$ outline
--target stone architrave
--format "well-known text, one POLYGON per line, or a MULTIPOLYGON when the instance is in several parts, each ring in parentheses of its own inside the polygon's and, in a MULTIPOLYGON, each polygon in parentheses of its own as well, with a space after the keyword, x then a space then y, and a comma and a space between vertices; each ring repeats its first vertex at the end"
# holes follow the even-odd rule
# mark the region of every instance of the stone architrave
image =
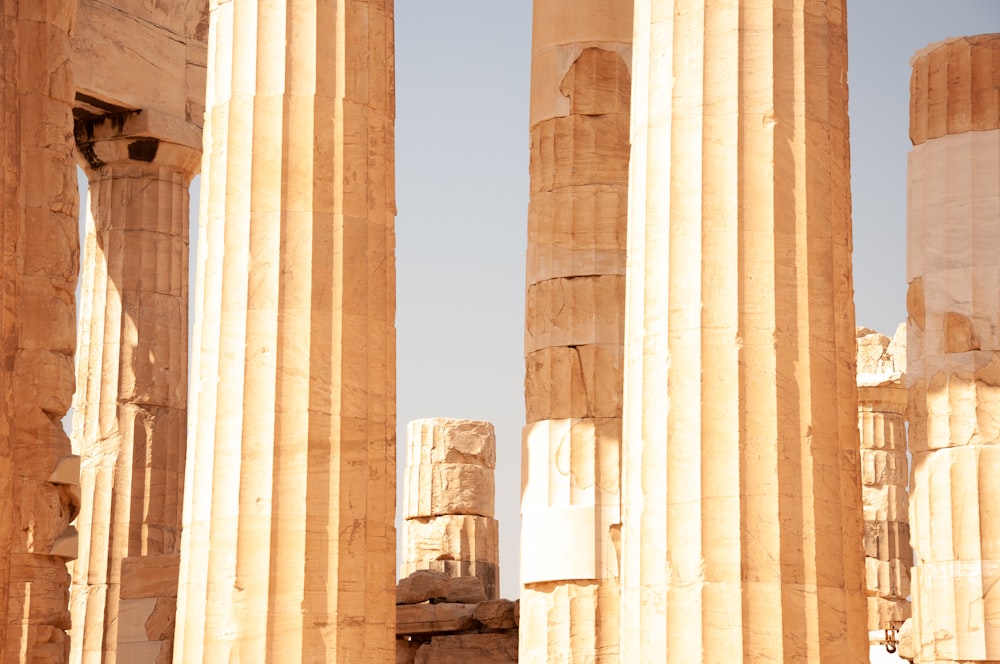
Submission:
POLYGON ((868 599, 868 630, 877 638, 882 636, 888 622, 897 627, 910 616, 910 568, 912 564, 907 498, 908 464, 906 452, 906 423, 907 391, 904 385, 906 365, 906 327, 901 325, 892 339, 865 328, 858 328, 858 354, 857 375, 865 531, 866 588, 868 599))
POLYGON ((1000 662, 1000 331, 996 325, 1000 315, 1000 98, 1000 34, 951 39, 920 50, 911 60, 910 137, 914 146, 908 160, 907 282, 908 332, 909 443, 912 459, 910 522, 914 559, 912 589, 916 662, 1000 662))
POLYGON ((77 2, 68 0, 26 1, 4 0, 0 5, 0 167, 0 410, 0 557, 0 658, 4 663, 64 662, 69 645, 68 576, 65 564, 76 556, 76 531, 70 524, 79 507, 78 467, 61 422, 69 409, 74 388, 73 357, 75 342, 75 288, 79 262, 78 202, 73 151, 73 78, 70 66, 70 34, 77 2))
POLYGON ((392 0, 321 2, 210 2, 207 110, 204 139, 191 402, 174 662, 387 662, 395 654, 395 512, 394 89, 393 8, 392 0))
POLYGON ((482 582, 488 599, 498 599, 499 574, 498 522, 494 517, 495 487, 494 477, 496 444, 493 424, 483 421, 435 418, 411 421, 408 425, 407 462, 404 476, 401 579, 416 571, 426 569, 442 572, 454 577, 477 576, 482 582))
POLYGON ((844 0, 735 0, 731 2, 640 0, 635 5, 623 464, 621 662, 804 662, 867 661, 852 272, 847 101, 847 26, 844 0))
POLYGON ((526 283, 525 398, 527 421, 523 431, 522 470, 521 604, 525 618, 521 626, 519 656, 523 663, 568 661, 617 662, 619 598, 617 545, 620 522, 619 492, 625 271, 632 10, 631 0, 534 0, 530 119, 531 149, 526 283))

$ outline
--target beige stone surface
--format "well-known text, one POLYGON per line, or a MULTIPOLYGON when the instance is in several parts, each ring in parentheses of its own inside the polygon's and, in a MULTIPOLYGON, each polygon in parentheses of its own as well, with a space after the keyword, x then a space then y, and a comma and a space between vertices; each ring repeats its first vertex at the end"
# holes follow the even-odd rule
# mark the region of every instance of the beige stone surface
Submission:
POLYGON ((480 421, 434 418, 410 422, 408 426, 408 444, 403 503, 403 519, 449 515, 475 515, 493 517, 495 497, 494 473, 495 463, 495 435, 492 424, 480 421))
POLYGON ((1000 259, 995 248, 1000 239, 1000 127, 996 91, 1000 81, 1000 35, 983 35, 937 43, 915 54, 911 82, 911 137, 914 143, 908 162, 908 230, 907 234, 909 438, 912 461, 910 524, 914 556, 913 580, 913 641, 917 662, 1000 661, 1000 515, 1000 388, 1000 334, 995 323, 1000 315, 1000 259))
POLYGON ((460 631, 474 629, 477 623, 474 618, 476 604, 452 603, 422 603, 418 604, 401 604, 396 606, 396 631, 398 635, 413 635, 460 631))
POLYGON ((473 604, 486 601, 487 599, 482 581, 474 576, 453 577, 446 573, 432 570, 422 569, 414 572, 399 581, 396 588, 396 605, 413 604, 434 600, 455 603, 473 604))
POLYGON ((904 384, 906 327, 903 323, 892 338, 864 328, 858 328, 858 412, 861 448, 861 462, 865 524, 866 587, 868 598, 868 631, 884 630, 888 621, 900 622, 910 617, 910 570, 912 559, 906 487, 909 480, 906 435, 907 390, 904 384), (890 510, 896 519, 889 519, 891 500, 903 503, 890 510))
POLYGON ((205 106, 206 54, 208 31, 208 3, 204 0, 173 0, 168 3, 161 0, 78 0, 79 7, 73 33, 73 67, 78 95, 77 108, 100 115, 119 110, 142 110, 151 123, 149 135, 192 148, 200 148, 205 106))
POLYGON ((628 276, 622 490, 623 494, 621 662, 865 662, 868 655, 852 291, 845 2, 813 0, 694 3, 641 0, 635 4, 628 276))
POLYGON ((408 426, 407 461, 404 473, 401 577, 406 577, 417 570, 433 570, 457 577, 474 576, 482 582, 487 598, 498 598, 499 566, 498 522, 493 518, 495 497, 494 476, 496 445, 493 425, 482 421, 438 418, 411 421, 408 426))
POLYGON ((995 33, 972 36, 956 37, 932 44, 919 51, 911 58, 912 72, 910 83, 910 139, 915 146, 940 137, 972 131, 986 131, 1000 128, 1000 99, 996 87, 996 72, 1000 55, 1000 44, 995 33))
POLYGON ((148 647, 131 638, 129 653, 117 653, 123 627, 119 603, 126 598, 160 598, 160 612, 176 604, 185 454, 188 348, 188 187, 199 166, 204 107, 205 55, 208 22, 207 3, 184 0, 167 7, 147 0, 81 0, 73 40, 73 65, 76 76, 75 135, 80 158, 90 182, 81 292, 80 340, 77 349, 78 390, 74 398, 74 444, 82 455, 81 561, 75 566, 71 606, 73 617, 71 662, 89 662, 144 657, 155 651, 159 661, 169 661, 172 649, 173 608, 167 632, 150 637, 148 647), (166 556, 172 564, 156 568, 150 578, 124 570, 146 570, 145 556, 166 556), (116 500, 98 494, 112 490, 116 500))
POLYGON ((187 349, 188 343, 188 188, 198 161, 197 151, 168 144, 162 149, 133 160, 134 144, 153 141, 145 132, 146 121, 96 119, 77 131, 90 161, 89 213, 85 240, 77 369, 79 388, 74 398, 74 442, 82 456, 81 484, 84 495, 80 523, 83 552, 74 572, 72 661, 96 663, 116 651, 120 596, 130 593, 144 598, 157 595, 136 594, 127 584, 146 582, 141 576, 122 578, 122 565, 143 556, 173 555, 172 582, 165 584, 162 597, 176 598, 177 556, 179 552, 186 438, 187 349), (110 489, 116 500, 97 495, 110 489))
POLYGON ((613 539, 619 523, 619 468, 624 310, 632 3, 625 0, 535 0, 533 7, 530 131, 531 143, 525 329, 525 391, 526 423, 522 437, 522 483, 521 594, 526 610, 541 619, 524 623, 519 656, 523 662, 617 662, 617 567, 613 539), (576 609, 559 600, 578 583, 598 588, 591 603, 579 602, 576 609))
POLYGON ((423 642, 409 640, 405 638, 397 638, 396 645, 396 651, 395 664, 413 664, 417 651, 423 642))
POLYGON ((395 652, 395 480, 394 69, 392 1, 347 0, 335 3, 213 2, 210 24, 198 269, 182 546, 174 662, 387 662, 395 652))
POLYGON ((69 36, 77 4, 66 0, 31 2, 5 0, 0 11, 0 102, 4 115, 0 127, 0 402, 0 499, 5 515, 0 521, 0 646, 2 662, 65 662, 69 628, 67 557, 74 553, 68 544, 69 524, 79 509, 72 484, 49 481, 72 448, 60 422, 69 408, 74 387, 73 356, 75 341, 75 287, 79 258, 77 224, 78 199, 72 150, 73 78, 69 63, 71 53, 69 36))
POLYGON ((499 633, 495 634, 468 634, 437 637, 416 652, 415 664, 512 664, 518 661, 518 638, 516 634, 499 633))
POLYGON ((475 619, 485 627, 491 629, 513 629, 516 625, 514 617, 514 609, 515 605, 513 601, 504 599, 499 599, 481 602, 477 606, 474 615, 475 619))
POLYGON ((417 570, 399 580, 396 587, 396 605, 421 603, 430 600, 444 600, 447 594, 451 577, 445 573, 432 570, 417 570))
POLYGON ((405 519, 402 524, 403 554, 404 564, 426 562, 435 560, 496 565, 499 559, 498 524, 495 519, 476 515, 455 514, 428 518, 405 519))

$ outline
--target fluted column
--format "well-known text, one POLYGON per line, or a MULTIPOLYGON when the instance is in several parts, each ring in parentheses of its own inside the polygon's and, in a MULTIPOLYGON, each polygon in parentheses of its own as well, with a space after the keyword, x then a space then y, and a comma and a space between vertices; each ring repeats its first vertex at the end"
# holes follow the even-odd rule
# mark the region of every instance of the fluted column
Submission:
POLYGON ((860 433, 865 531, 866 590, 868 598, 868 630, 878 638, 883 636, 887 623, 899 624, 910 616, 910 569, 912 565, 908 511, 908 462, 906 452, 907 391, 904 385, 906 365, 906 327, 901 325, 893 339, 864 328, 858 330, 858 363, 857 368, 859 429, 860 433))
POLYGON ((909 442, 912 459, 910 518, 915 564, 912 589, 916 662, 1000 662, 1000 332, 996 329, 1000 311, 1000 214, 1000 108, 996 89, 1000 86, 1000 35, 982 35, 933 44, 912 58, 910 133, 913 144, 908 167, 908 376, 910 420, 909 442))
POLYGON ((847 56, 845 3, 841 0, 735 0, 727 2, 639 0, 635 9, 623 461, 622 662, 867 662, 852 279, 846 68, 847 56))
POLYGON ((622 361, 632 3, 628 0, 538 0, 534 1, 531 88, 531 198, 529 202, 525 346, 527 423, 523 432, 520 662, 618 662, 618 596, 619 462, 621 431, 621 373, 622 361))
POLYGON ((394 657, 395 340, 394 336, 393 7, 391 0, 322 2, 212 0, 206 108, 192 387, 175 662, 386 662, 394 657))
POLYGON ((79 254, 72 107, 74 92, 69 35, 77 4, 70 0, 3 0, 0 4, 0 198, 0 507, 0 661, 13 663, 64 662, 69 645, 66 632, 69 627, 67 562, 76 556, 75 529, 68 525, 79 508, 79 488, 69 440, 61 424, 70 405, 74 387, 73 356, 75 341, 75 289, 79 254))
POLYGON ((82 510, 79 522, 81 553, 74 570, 71 609, 73 620, 72 662, 156 661, 170 657, 176 605, 186 431, 188 304, 188 186, 198 165, 199 151, 145 134, 148 112, 77 122, 77 142, 88 164, 89 206, 84 246, 77 392, 74 403, 74 441, 82 455, 82 510))
POLYGON ((408 424, 407 457, 403 494, 402 562, 399 577, 405 578, 415 571, 425 569, 442 572, 454 577, 475 576, 481 580, 488 599, 498 599, 499 569, 498 522, 494 517, 496 440, 493 424, 484 421, 430 418, 412 421, 408 424))

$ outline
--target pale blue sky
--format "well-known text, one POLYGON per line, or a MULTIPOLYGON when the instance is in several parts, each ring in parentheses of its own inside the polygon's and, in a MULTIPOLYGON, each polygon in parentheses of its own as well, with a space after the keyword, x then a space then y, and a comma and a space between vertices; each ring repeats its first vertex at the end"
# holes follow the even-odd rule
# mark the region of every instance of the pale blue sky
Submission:
MULTIPOLYGON (((524 270, 528 192, 528 104, 531 16, 531 0, 486 3, 463 0, 401 0, 396 3, 397 141, 397 380, 399 469, 405 464, 406 422, 427 416, 492 420, 497 430, 497 514, 501 531, 501 595, 514 599, 518 594, 520 455, 520 431, 524 422, 523 362, 524 270)), ((906 155, 910 147, 908 136, 909 57, 919 48, 948 37, 1000 31, 1000 0, 848 0, 855 286, 858 323, 891 334, 905 317, 905 273, 906 155)))

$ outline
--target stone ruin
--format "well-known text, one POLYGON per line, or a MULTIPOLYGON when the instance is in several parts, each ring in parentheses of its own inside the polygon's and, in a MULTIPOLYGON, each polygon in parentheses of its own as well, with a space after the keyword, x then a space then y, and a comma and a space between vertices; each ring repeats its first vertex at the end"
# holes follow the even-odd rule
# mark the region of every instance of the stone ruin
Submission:
POLYGON ((0 18, 3 213, 0 222, 0 484, 6 512, 0 528, 0 648, 4 662, 386 662, 400 655, 418 661, 513 661, 533 662, 866 661, 870 643, 884 643, 917 662, 1000 662, 1000 402, 997 398, 1000 300, 1000 35, 955 38, 916 54, 911 85, 906 343, 855 329, 852 284, 845 2, 840 0, 706 2, 680 10, 666 0, 535 0, 530 108, 531 198, 527 223, 522 593, 517 604, 494 598, 498 575, 487 426, 449 447, 435 432, 464 424, 423 424, 411 440, 402 584, 395 584, 394 63, 392 0, 288 3, 278 0, 5 0, 0 18), (197 280, 188 284, 187 186, 198 170, 202 176, 197 280), (82 258, 74 173, 79 162, 91 183, 82 258), (192 291, 197 315, 191 339, 185 314, 192 291), (60 421, 74 407, 72 445, 60 421))

